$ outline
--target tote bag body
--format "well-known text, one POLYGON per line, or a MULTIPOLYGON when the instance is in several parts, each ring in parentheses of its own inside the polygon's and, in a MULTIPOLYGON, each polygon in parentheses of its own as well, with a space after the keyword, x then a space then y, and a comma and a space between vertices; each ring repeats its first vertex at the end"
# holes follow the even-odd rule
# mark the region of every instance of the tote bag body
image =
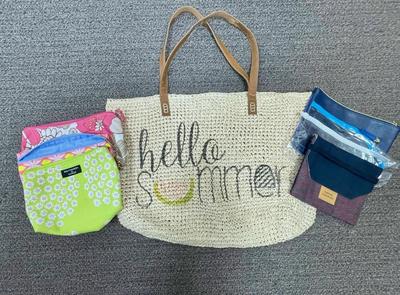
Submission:
POLYGON ((126 117, 125 125, 127 146, 129 155, 126 165, 121 172, 121 185, 125 206, 118 217, 122 225, 145 236, 181 244, 214 247, 251 247, 269 245, 288 240, 300 235, 314 223, 315 209, 291 196, 289 192, 301 159, 287 148, 298 118, 305 105, 310 93, 286 93, 256 92, 258 76, 258 49, 253 33, 238 20, 225 12, 217 11, 204 18, 193 8, 184 7, 178 10, 171 18, 168 29, 178 15, 187 12, 194 14, 199 20, 182 38, 167 57, 164 43, 160 61, 160 95, 128 99, 111 99, 107 101, 107 110, 122 109, 126 117), (234 70, 244 78, 248 86, 248 92, 227 93, 181 94, 168 94, 167 77, 169 67, 175 55, 194 29, 202 24, 209 29, 221 51, 234 70), (221 18, 243 32, 249 41, 252 52, 250 73, 243 70, 207 23, 212 18, 221 18))

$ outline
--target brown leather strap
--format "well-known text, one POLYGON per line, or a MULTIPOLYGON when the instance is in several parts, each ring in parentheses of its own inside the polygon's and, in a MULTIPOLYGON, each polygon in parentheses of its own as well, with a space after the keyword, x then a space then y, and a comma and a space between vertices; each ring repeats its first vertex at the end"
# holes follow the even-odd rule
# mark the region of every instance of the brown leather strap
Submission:
MULTIPOLYGON (((190 6, 184 6, 177 9, 174 13, 170 18, 167 29, 167 31, 161 52, 160 59, 160 75, 163 70, 167 56, 167 43, 169 38, 169 34, 172 26, 176 20, 181 14, 185 13, 189 13, 196 17, 198 21, 205 17, 196 9, 190 6)), ((210 33, 224 56, 232 68, 245 80, 248 86, 249 78, 247 72, 241 66, 226 47, 222 40, 219 37, 210 26, 207 22, 202 23, 210 33)))
MULTIPOLYGON (((165 62, 160 64, 160 98, 162 114, 164 116, 170 116, 170 112, 168 94, 168 71, 174 57, 187 40, 191 34, 198 26, 203 25, 210 19, 215 18, 221 18, 244 33, 249 42, 251 51, 251 63, 248 84, 248 114, 253 115, 257 114, 257 110, 256 95, 258 79, 259 61, 259 55, 257 43, 254 34, 242 23, 237 19, 224 11, 216 11, 201 19, 191 27, 187 33, 182 37, 173 49, 165 62)), ((164 59, 165 61, 165 54, 164 59)))

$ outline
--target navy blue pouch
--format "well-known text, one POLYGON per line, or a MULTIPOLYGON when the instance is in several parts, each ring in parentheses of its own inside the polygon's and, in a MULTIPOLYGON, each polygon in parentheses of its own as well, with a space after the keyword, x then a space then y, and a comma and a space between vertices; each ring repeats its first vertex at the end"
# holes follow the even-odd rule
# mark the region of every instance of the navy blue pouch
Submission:
POLYGON ((316 182, 340 194, 349 199, 353 199, 360 196, 370 193, 377 182, 379 176, 383 170, 379 167, 343 150, 321 138, 317 137, 315 141, 309 145, 310 151, 308 155, 309 172, 312 179, 316 182))
POLYGON ((370 116, 350 109, 331 98, 319 88, 315 88, 312 92, 311 96, 305 108, 305 112, 309 112, 312 102, 315 102, 339 119, 360 129, 365 134, 370 136, 376 143, 379 148, 385 152, 389 152, 388 151, 398 135, 400 131, 400 127, 396 124, 376 118, 370 116))

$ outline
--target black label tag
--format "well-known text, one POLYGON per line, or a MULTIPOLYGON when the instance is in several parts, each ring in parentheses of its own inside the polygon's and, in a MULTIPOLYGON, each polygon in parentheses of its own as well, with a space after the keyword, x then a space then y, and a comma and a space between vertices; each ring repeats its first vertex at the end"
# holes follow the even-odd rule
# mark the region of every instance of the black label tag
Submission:
POLYGON ((61 171, 62 177, 65 178, 73 175, 78 174, 82 172, 80 165, 78 165, 76 166, 62 170, 61 171))

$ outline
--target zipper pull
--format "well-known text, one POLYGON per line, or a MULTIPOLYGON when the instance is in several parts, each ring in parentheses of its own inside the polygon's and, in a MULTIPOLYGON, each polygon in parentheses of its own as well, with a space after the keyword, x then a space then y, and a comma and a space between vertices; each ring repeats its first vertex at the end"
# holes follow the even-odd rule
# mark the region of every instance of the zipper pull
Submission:
POLYGON ((380 142, 380 139, 378 137, 364 129, 360 129, 360 133, 364 135, 366 137, 373 141, 377 144, 381 143, 380 142))

